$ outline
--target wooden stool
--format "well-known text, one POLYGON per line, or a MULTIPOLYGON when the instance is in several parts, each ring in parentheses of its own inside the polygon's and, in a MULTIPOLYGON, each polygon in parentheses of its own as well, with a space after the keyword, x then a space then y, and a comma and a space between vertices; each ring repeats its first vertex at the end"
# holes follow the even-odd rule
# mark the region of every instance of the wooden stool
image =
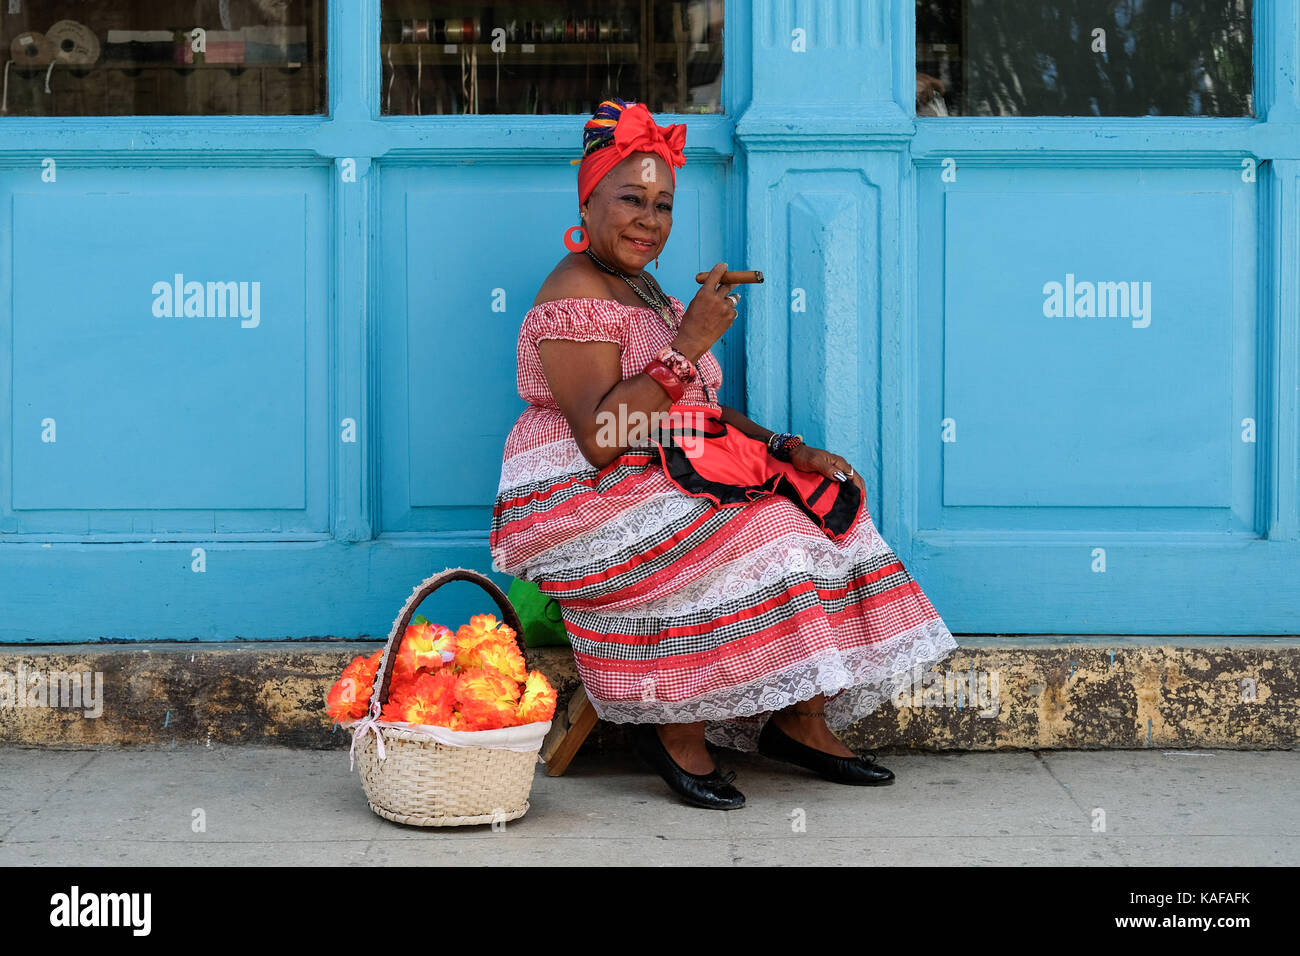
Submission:
POLYGON ((543 742, 540 755, 546 765, 547 776, 560 776, 566 771, 570 762, 597 722, 597 715, 589 700, 583 685, 579 683, 564 712, 557 711, 553 719, 553 725, 543 742))

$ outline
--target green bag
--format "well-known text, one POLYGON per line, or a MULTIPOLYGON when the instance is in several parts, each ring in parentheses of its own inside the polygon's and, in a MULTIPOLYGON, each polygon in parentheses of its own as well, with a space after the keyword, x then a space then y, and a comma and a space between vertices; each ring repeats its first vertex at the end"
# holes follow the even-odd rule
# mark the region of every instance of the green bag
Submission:
POLYGON ((542 593, 536 583, 515 578, 510 585, 507 596, 519 617, 524 631, 523 637, 526 647, 555 646, 566 646, 570 644, 558 602, 542 593))

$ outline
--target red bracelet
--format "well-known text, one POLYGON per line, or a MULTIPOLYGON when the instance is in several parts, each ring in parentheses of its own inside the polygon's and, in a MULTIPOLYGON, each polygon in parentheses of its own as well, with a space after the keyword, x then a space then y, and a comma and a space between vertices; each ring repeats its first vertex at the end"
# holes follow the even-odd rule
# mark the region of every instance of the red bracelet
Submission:
POLYGON ((667 365, 657 360, 652 360, 644 369, 645 373, 651 376, 667 393, 674 402, 680 401, 685 391, 685 386, 667 365))
POLYGON ((682 382, 688 384, 696 380, 698 376, 698 370, 695 365, 680 352, 667 345, 654 358, 669 367, 682 382))

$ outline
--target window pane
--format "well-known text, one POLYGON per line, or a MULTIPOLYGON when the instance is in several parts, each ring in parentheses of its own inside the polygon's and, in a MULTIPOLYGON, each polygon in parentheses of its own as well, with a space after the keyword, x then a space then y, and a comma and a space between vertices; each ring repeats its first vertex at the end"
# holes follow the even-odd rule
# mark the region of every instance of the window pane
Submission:
POLYGON ((916 0, 917 115, 1032 116, 1253 116, 1252 0, 1119 0, 916 0))
POLYGON ((0 42, 8 54, 0 116, 291 114, 323 113, 325 102, 325 0, 96 0, 0 0, 0 42))
POLYGON ((380 108, 384 114, 591 114, 603 99, 615 96, 646 104, 653 112, 721 112, 723 0, 564 0, 473 5, 459 0, 383 0, 381 34, 382 83, 380 108))

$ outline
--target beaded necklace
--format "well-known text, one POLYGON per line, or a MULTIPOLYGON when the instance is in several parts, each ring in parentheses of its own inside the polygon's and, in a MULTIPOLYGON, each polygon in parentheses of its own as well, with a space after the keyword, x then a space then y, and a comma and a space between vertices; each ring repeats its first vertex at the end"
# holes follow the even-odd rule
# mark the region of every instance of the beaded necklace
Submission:
POLYGON ((610 274, 616 275, 623 279, 643 301, 661 317, 672 331, 676 331, 677 327, 673 320, 674 310, 671 302, 652 276, 644 272, 640 275, 646 280, 648 292, 643 290, 633 282, 631 277, 602 262, 588 247, 586 253, 599 268, 610 274))
MULTIPOLYGON (((604 263, 587 248, 586 253, 599 268, 608 273, 619 276, 632 287, 633 291, 659 315, 672 331, 677 331, 677 326, 671 318, 675 313, 671 302, 653 277, 647 272, 640 275, 646 280, 649 293, 644 292, 626 275, 604 263)), ((701 378, 700 385, 703 389, 707 400, 711 402, 715 401, 712 390, 701 378)))

